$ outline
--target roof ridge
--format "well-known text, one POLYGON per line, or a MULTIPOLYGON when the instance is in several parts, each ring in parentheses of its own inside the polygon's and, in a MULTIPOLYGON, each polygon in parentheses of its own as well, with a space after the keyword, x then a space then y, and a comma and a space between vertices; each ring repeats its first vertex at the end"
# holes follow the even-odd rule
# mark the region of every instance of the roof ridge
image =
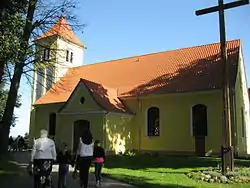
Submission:
MULTIPOLYGON (((123 60, 137 58, 147 56, 154 55, 162 53, 175 51, 182 50, 191 49, 201 47, 213 45, 219 44, 221 42, 215 42, 213 43, 204 44, 200 45, 187 47, 180 48, 169 50, 162 51, 160 52, 156 52, 145 54, 133 56, 127 57, 116 59, 109 60, 101 62, 99 62, 83 65, 77 67, 73 67, 72 69, 76 69, 80 68, 85 67, 96 65, 100 65, 101 64, 114 62, 123 60)), ((235 39, 231 40, 228 40, 227 43, 231 42, 238 41, 241 43, 241 40, 239 39, 235 39)))

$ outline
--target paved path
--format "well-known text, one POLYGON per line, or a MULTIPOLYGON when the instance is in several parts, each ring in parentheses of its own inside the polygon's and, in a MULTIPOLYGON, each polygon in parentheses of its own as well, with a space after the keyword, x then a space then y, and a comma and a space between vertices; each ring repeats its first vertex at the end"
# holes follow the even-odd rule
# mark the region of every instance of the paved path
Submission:
MULTIPOLYGON (((27 163, 29 155, 29 153, 27 152, 19 152, 14 154, 14 158, 17 163, 22 169, 23 173, 20 175, 11 176, 7 176, 4 181, 0 183, 0 187, 3 188, 12 188, 16 187, 27 188, 32 188, 32 179, 28 174, 26 171, 27 163)), ((100 187, 107 188, 136 188, 133 186, 129 185, 107 178, 103 178, 103 185, 100 187)), ((68 179, 68 188, 79 188, 78 180, 72 178, 71 174, 70 172, 68 179)), ((58 166, 54 166, 53 169, 53 184, 55 188, 57 187, 57 176, 58 166)), ((95 182, 93 174, 90 174, 89 188, 94 188, 95 186, 95 182)), ((70 169, 71 171, 74 169, 70 169)))

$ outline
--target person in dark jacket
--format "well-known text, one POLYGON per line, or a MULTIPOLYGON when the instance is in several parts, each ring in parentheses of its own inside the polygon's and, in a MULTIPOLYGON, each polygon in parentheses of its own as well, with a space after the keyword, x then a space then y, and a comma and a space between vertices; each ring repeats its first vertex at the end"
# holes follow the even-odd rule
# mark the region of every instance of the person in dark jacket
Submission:
POLYGON ((66 188, 67 177, 69 170, 69 164, 71 164, 71 157, 70 153, 67 148, 67 144, 63 142, 61 150, 58 153, 57 157, 57 161, 59 165, 59 169, 58 182, 58 188, 66 188))
POLYGON ((93 154, 95 166, 95 170, 96 186, 99 187, 101 185, 102 179, 101 173, 105 159, 105 151, 103 147, 101 147, 101 143, 100 140, 96 140, 94 146, 94 154, 93 154))

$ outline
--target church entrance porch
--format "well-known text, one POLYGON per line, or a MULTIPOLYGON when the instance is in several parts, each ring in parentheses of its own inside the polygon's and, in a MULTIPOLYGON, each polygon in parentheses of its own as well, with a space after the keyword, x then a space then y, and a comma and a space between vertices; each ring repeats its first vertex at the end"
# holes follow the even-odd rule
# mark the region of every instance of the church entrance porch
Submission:
POLYGON ((83 136, 83 134, 86 130, 90 130, 90 122, 87 120, 76 120, 75 122, 74 120, 73 131, 73 152, 75 153, 77 150, 78 145, 79 141, 79 138, 83 136))

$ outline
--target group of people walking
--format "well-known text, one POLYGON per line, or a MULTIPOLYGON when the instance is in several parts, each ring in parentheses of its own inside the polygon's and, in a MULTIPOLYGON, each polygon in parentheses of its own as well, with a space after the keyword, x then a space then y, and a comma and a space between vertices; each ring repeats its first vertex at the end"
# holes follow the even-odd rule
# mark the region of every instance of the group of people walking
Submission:
POLYGON ((101 171, 105 160, 105 152, 103 146, 102 148, 100 140, 93 141, 93 137, 89 129, 83 132, 83 136, 79 138, 79 142, 77 150, 74 155, 69 151, 66 143, 62 143, 62 145, 58 151, 56 151, 55 143, 52 139, 48 138, 48 134, 47 130, 41 130, 41 136, 34 141, 33 148, 31 154, 30 163, 28 167, 29 171, 34 177, 34 187, 38 188, 41 183, 51 187, 51 177, 52 167, 56 162, 59 166, 58 179, 58 188, 64 188, 66 187, 68 172, 69 174, 69 166, 74 167, 73 177, 77 178, 79 173, 80 185, 81 188, 87 188, 89 180, 89 173, 91 164, 94 163, 95 169, 96 186, 98 187, 101 185, 102 181, 101 171))
POLYGON ((28 149, 27 138, 23 137, 19 135, 14 139, 11 135, 9 138, 8 145, 8 151, 22 151, 24 149, 28 149))

